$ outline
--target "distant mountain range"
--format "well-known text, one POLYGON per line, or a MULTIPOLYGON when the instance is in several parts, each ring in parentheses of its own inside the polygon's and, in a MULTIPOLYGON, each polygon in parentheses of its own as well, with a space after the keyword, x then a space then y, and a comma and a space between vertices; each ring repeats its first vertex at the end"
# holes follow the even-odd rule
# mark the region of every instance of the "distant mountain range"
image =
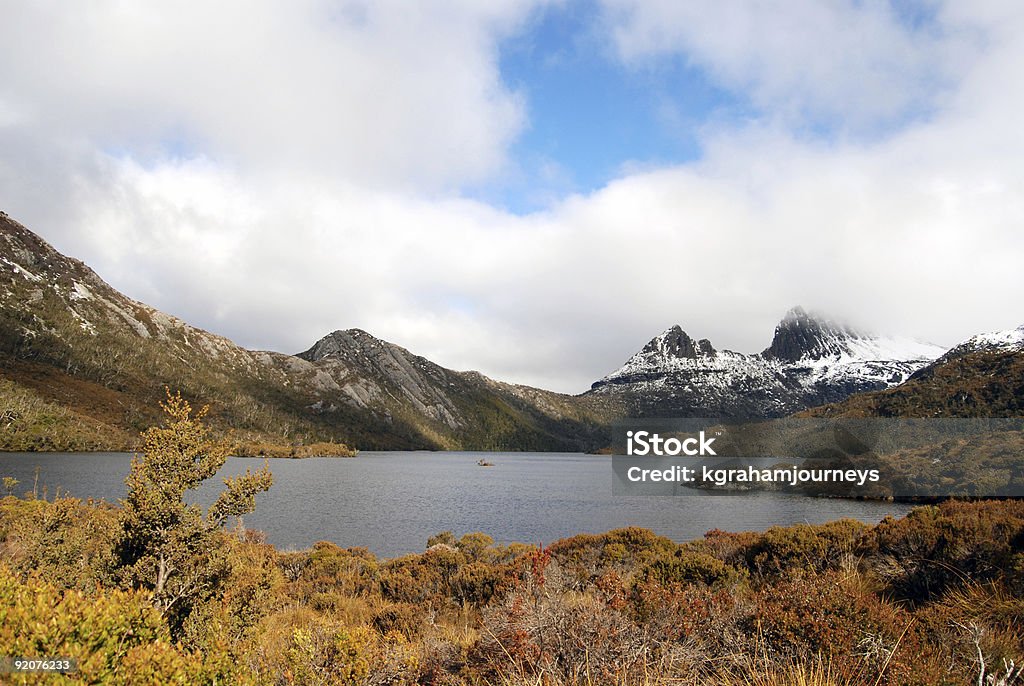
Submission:
POLYGON ((591 394, 618 398, 635 416, 699 416, 741 418, 778 417, 821 404, 841 400, 855 393, 885 389, 900 384, 918 370, 943 354, 946 349, 914 340, 870 335, 794 307, 776 327, 770 346, 760 353, 751 355, 717 349, 706 339, 695 341, 676 325, 652 340, 621 367, 594 384, 591 394))
MULTIPOLYGON (((884 412, 866 399, 924 385, 944 397, 961 391, 969 374, 987 374, 989 389, 993 381, 991 364, 998 364, 996 383, 1006 385, 993 409, 1021 413, 1022 330, 974 338, 948 352, 931 344, 866 334, 795 307, 782 319, 768 348, 753 356, 717 349, 707 340, 693 340, 677 325, 651 341, 621 367, 594 384, 589 392, 573 396, 492 380, 476 372, 452 371, 358 329, 334 331, 298 355, 248 350, 119 293, 79 260, 64 256, 27 228, 0 212, 0 449, 111 449, 128 447, 139 430, 155 420, 165 385, 212 407, 211 422, 244 440, 293 444, 332 441, 369 449, 594 450, 608 445, 612 421, 631 416, 775 417, 795 412, 884 412), (959 381, 951 386, 945 370, 947 365, 961 365, 959 381)), ((975 412, 983 412, 991 394, 972 395, 975 412)), ((953 411, 949 402, 935 400, 929 407, 953 411)))

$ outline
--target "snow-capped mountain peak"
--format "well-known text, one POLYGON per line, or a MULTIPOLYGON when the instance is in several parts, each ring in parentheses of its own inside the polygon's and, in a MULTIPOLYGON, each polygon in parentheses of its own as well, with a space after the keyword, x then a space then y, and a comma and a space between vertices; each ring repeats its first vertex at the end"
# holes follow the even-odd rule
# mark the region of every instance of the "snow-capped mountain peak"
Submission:
POLYGON ((678 358, 695 359, 699 357, 715 357, 716 351, 709 340, 703 339, 696 341, 686 334, 679 325, 675 325, 653 339, 640 351, 639 355, 662 357, 667 359, 672 358, 678 358))
POLYGON ((917 370, 942 355, 944 348, 912 339, 876 336, 797 307, 791 309, 776 327, 771 345, 760 353, 747 355, 726 350, 717 351, 708 340, 695 341, 676 325, 650 341, 625 364, 593 385, 592 393, 624 395, 635 397, 638 413, 719 416, 779 416, 811 406, 841 399, 855 392, 879 390, 901 383, 917 370))

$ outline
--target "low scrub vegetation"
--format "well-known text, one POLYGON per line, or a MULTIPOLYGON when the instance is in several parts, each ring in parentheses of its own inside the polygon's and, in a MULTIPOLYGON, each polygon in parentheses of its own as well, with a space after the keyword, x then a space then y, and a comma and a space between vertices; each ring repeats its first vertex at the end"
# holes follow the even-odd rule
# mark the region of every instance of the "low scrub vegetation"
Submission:
POLYGON ((108 449, 112 446, 123 448, 131 442, 130 434, 121 432, 43 398, 38 394, 7 379, 0 377, 0 451, 88 451, 108 449))
POLYGON ((241 457, 305 458, 310 457, 354 457, 358 452, 344 444, 331 442, 315 442, 307 445, 299 444, 286 444, 267 441, 247 440, 235 442, 232 454, 241 457))
POLYGON ((236 480, 206 513, 181 503, 180 490, 214 473, 227 448, 211 439, 185 403, 171 399, 165 426, 146 432, 147 456, 136 461, 129 484, 130 496, 119 506, 69 499, 0 499, 0 654, 75 657, 80 669, 73 679, 89 683, 536 685, 786 684, 847 685, 1023 684, 1020 662, 1024 655, 1024 501, 948 502, 870 526, 847 520, 812 526, 776 527, 761 533, 708 532, 704 538, 681 545, 637 527, 564 539, 549 546, 499 545, 484 533, 441 533, 428 539, 423 552, 385 561, 364 550, 321 541, 308 550, 285 552, 268 545, 258 532, 224 527, 230 516, 249 511, 272 477, 263 469, 236 480))

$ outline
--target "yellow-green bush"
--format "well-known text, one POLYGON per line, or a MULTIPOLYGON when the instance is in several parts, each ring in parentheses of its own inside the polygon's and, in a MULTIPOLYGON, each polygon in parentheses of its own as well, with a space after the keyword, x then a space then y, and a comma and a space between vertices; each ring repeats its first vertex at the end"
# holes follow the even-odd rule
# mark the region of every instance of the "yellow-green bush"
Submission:
POLYGON ((63 588, 73 588, 86 592, 94 592, 99 584, 107 583, 112 562, 112 543, 116 534, 117 508, 104 503, 85 502, 72 498, 57 498, 52 501, 37 499, 22 500, 9 497, 0 500, 0 538, 4 543, 0 558, 23 577, 31 574, 47 580, 63 588))
POLYGON ((639 575, 646 580, 654 580, 664 585, 675 583, 690 583, 697 582, 709 585, 739 581, 744 576, 736 569, 708 554, 679 550, 673 555, 657 559, 645 566, 639 575))
POLYGON ((762 534, 745 552, 746 561, 750 569, 764 575, 808 571, 818 572, 837 568, 847 556, 854 555, 861 537, 867 528, 863 523, 848 519, 818 525, 799 524, 785 527, 772 527, 762 534))
MULTIPOLYGON (((75 590, 62 591, 50 584, 37 580, 21 581, 6 567, 0 565, 0 654, 30 658, 58 657, 76 660, 78 667, 77 680, 87 683, 120 684, 130 685, 147 683, 178 684, 248 683, 247 675, 232 669, 233 665, 217 665, 217 656, 189 653, 171 643, 166 624, 143 593, 110 590, 92 597, 75 590)), ((14 683, 30 683, 36 678, 29 675, 13 675, 14 683)))

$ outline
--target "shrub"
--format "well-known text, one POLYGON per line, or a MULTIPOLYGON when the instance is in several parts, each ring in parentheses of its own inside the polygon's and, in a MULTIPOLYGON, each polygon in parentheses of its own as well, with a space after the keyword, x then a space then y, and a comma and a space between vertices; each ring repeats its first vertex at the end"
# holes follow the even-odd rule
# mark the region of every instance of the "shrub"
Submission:
POLYGON ((711 555, 680 550, 670 557, 659 558, 645 566, 641 572, 640 577, 645 580, 653 580, 663 585, 693 583, 701 583, 709 585, 733 582, 743 578, 739 571, 711 555))
POLYGON ((652 647, 647 643, 644 632, 622 613, 611 608, 598 596, 571 592, 544 594, 538 598, 528 589, 522 589, 507 596, 502 603, 485 609, 483 616, 484 635, 473 655, 474 662, 490 677, 500 674, 513 674, 522 677, 532 676, 531 683, 542 683, 537 677, 543 675, 544 683, 584 683, 588 675, 598 683, 615 683, 617 678, 638 670, 649 656, 652 647))
POLYGON ((687 644, 695 658, 720 664, 724 656, 739 654, 749 648, 747 630, 755 607, 750 590, 744 587, 714 588, 697 584, 664 586, 655 580, 635 583, 630 596, 630 610, 635 621, 660 640, 687 644))
POLYGON ((846 519, 818 525, 799 524, 786 527, 771 527, 745 549, 746 562, 751 570, 763 575, 773 575, 802 571, 819 572, 840 567, 845 558, 853 555, 863 534, 868 527, 862 523, 854 520, 846 519))
POLYGON ((458 602, 472 603, 476 605, 484 605, 492 598, 502 581, 501 571, 494 566, 479 562, 473 562, 461 567, 451 580, 451 596, 458 602))
POLYGON ((939 506, 916 508, 906 518, 899 520, 887 519, 874 528, 864 542, 865 552, 873 556, 872 569, 898 597, 917 602, 932 600, 942 595, 948 589, 969 582, 980 583, 1004 578, 1016 594, 1024 593, 1024 580, 1019 573, 1024 566, 1024 501, 951 502, 939 506))
POLYGON ((427 543, 428 548, 438 545, 443 545, 454 546, 456 542, 456 539, 452 531, 443 531, 428 538, 427 543))
POLYGON ((395 604, 384 607, 374 614, 372 621, 374 627, 382 636, 391 633, 399 633, 407 639, 414 640, 422 633, 424 620, 416 606, 408 604, 395 604))
POLYGON ((648 530, 635 527, 628 527, 599 535, 583 534, 555 542, 549 548, 551 554, 565 572, 576 581, 576 589, 582 589, 593 580, 610 569, 624 569, 632 565, 641 566, 648 561, 672 555, 680 547, 669 539, 659 536, 648 530))
POLYGON ((465 555, 468 560, 474 562, 487 560, 489 549, 494 545, 494 539, 488 535, 478 532, 464 534, 455 545, 465 555))
POLYGON ((410 684, 415 682, 418 666, 418 660, 412 647, 400 634, 391 633, 383 637, 367 627, 346 628, 323 623, 315 623, 293 630, 285 654, 286 668, 284 672, 287 683, 304 684, 321 684, 333 686, 354 686, 368 683, 372 675, 373 683, 390 684, 410 684))
POLYGON ((807 661, 819 655, 827 657, 837 673, 851 679, 871 684, 882 675, 880 683, 908 686, 939 683, 948 668, 925 640, 911 613, 868 592, 835 571, 819 575, 808 575, 790 580, 781 580, 760 590, 757 597, 757 608, 750 631, 763 642, 763 648, 781 664, 788 660, 807 661))
POLYGON ((51 502, 44 500, 20 500, 6 497, 0 506, 0 533, 5 541, 3 557, 14 571, 20 572, 24 576, 31 574, 63 588, 73 588, 87 593, 94 592, 98 584, 107 582, 112 560, 111 548, 116 535, 117 513, 115 507, 101 503, 84 502, 73 498, 58 498, 51 502))
MULTIPOLYGON (((226 672, 221 667, 218 655, 188 653, 172 644, 165 624, 144 593, 109 591, 92 598, 74 589, 62 592, 51 584, 32 580, 22 583, 7 567, 0 566, 0 651, 7 655, 23 655, 28 657, 57 656, 77 660, 79 671, 75 679, 88 683, 121 684, 159 683, 251 683, 244 670, 234 672, 229 661, 226 672)), ((35 676, 21 675, 23 683, 31 683, 35 676)), ((18 675, 11 677, 17 683, 18 675)))

